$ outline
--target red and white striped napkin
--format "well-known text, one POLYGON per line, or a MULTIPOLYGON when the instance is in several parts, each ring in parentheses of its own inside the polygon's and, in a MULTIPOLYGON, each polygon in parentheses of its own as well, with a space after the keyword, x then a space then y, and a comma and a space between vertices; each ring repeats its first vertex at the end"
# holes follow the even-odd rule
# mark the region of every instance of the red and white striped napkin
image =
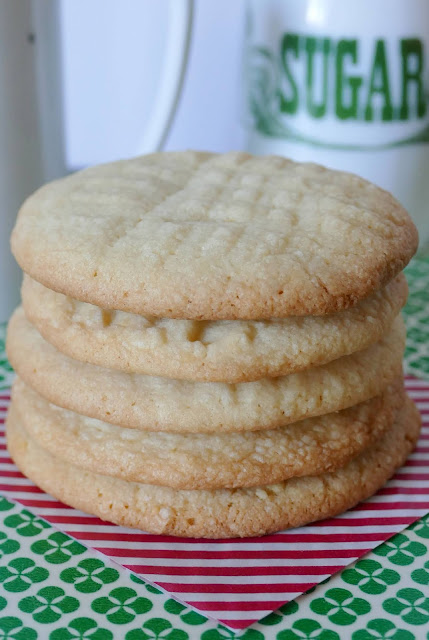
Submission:
MULTIPOLYGON (((214 541, 185 539, 151 535, 107 523, 66 506, 41 491, 19 473, 7 454, 3 431, 0 438, 0 490, 6 497, 17 501, 65 532, 145 578, 206 615, 234 629, 243 629, 354 561, 429 511, 429 383, 408 377, 405 385, 422 413, 424 424, 418 447, 406 464, 376 496, 338 517, 301 528, 256 539, 214 541)), ((0 422, 4 422, 10 395, 4 393, 0 398, 0 422)))

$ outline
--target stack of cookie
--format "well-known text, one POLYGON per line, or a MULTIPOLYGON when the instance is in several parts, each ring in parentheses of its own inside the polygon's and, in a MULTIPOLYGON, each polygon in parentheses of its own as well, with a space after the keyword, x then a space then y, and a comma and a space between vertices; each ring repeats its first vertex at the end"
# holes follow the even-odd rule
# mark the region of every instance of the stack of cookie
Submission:
POLYGON ((156 154, 88 169, 39 189, 22 207, 12 238, 13 251, 24 272, 22 307, 15 312, 8 331, 8 354, 17 374, 7 428, 9 450, 19 468, 43 489, 71 505, 111 521, 157 533, 204 537, 255 536, 338 514, 374 493, 406 459, 418 438, 419 418, 403 387, 402 362, 405 334, 400 312, 407 298, 407 284, 401 271, 416 250, 417 232, 407 213, 392 196, 355 176, 277 157, 256 158, 244 153, 216 154, 189 152, 156 154))

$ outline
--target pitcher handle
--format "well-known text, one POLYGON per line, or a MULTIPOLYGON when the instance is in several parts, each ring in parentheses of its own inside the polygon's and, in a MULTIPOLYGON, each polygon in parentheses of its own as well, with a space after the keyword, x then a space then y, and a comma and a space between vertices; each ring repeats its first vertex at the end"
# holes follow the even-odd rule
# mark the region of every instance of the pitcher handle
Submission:
POLYGON ((144 132, 135 151, 137 155, 158 151, 162 149, 171 126, 177 107, 184 79, 189 52, 192 27, 193 8, 194 0, 169 0, 169 15, 167 39, 167 47, 159 87, 144 132))

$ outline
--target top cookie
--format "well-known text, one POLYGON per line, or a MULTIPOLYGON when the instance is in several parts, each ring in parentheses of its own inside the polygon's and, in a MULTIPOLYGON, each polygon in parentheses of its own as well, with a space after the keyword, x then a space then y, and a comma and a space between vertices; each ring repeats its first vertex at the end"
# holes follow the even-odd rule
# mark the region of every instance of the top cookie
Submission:
POLYGON ((198 319, 259 319, 297 315, 320 315, 348 308, 388 282, 407 264, 417 248, 417 232, 408 214, 390 194, 356 176, 310 164, 301 164, 279 157, 257 157, 237 152, 221 155, 198 152, 160 153, 94 167, 42 187, 23 204, 12 237, 12 250, 23 270, 50 289, 102 307, 164 317, 198 319))

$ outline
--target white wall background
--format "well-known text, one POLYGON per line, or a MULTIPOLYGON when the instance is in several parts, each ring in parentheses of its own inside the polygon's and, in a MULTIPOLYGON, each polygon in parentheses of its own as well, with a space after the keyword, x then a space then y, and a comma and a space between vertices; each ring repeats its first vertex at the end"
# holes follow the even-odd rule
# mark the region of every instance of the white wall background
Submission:
MULTIPOLYGON (((67 165, 74 168, 127 156, 135 155, 148 116, 162 66, 168 8, 169 0, 61 0, 61 19, 63 58, 64 101, 67 165)), ((244 21, 244 0, 196 0, 189 61, 181 98, 165 147, 170 150, 191 148, 221 151, 243 148, 243 133, 240 123, 240 74, 244 21)))

